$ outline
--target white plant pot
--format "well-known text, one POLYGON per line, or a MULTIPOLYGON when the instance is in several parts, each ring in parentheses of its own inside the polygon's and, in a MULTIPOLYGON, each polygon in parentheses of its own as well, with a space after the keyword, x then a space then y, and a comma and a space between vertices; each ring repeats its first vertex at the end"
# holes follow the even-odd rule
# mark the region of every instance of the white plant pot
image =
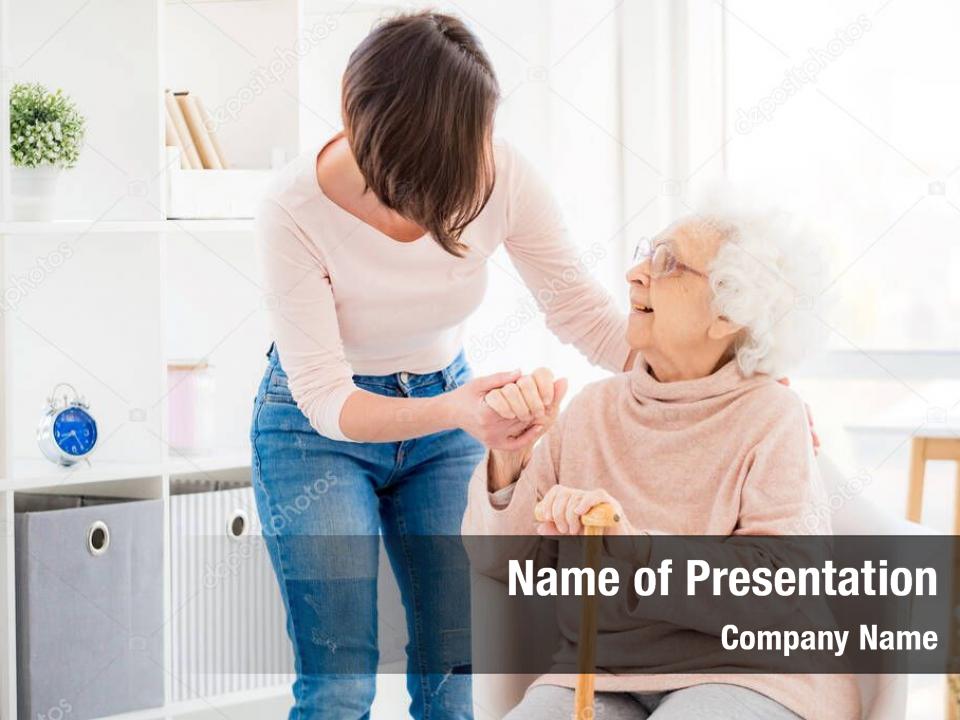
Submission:
POLYGON ((13 167, 11 171, 12 209, 15 220, 50 220, 54 218, 57 185, 62 172, 61 168, 54 166, 41 166, 39 167, 13 167))

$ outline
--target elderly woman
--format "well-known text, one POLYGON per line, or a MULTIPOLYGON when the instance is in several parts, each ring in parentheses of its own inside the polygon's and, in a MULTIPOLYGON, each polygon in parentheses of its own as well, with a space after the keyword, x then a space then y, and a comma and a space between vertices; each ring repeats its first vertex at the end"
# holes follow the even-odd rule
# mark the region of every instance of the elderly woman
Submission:
MULTIPOLYGON (((816 254, 804 233, 780 214, 779 213, 713 213, 680 221, 642 249, 628 275, 631 306, 627 342, 642 355, 634 370, 586 387, 551 427, 551 412, 541 413, 536 426, 550 431, 531 451, 491 451, 472 477, 463 535, 548 535, 580 533, 580 516, 599 502, 611 502, 620 514, 619 532, 643 537, 647 558, 656 553, 655 534, 719 536, 829 534, 826 524, 811 529, 810 518, 819 518, 824 498, 802 401, 776 380, 803 352, 817 323, 804 309, 804 298, 815 296, 816 254)), ((688 674, 597 674, 596 710, 605 720, 715 718, 859 718, 859 695, 850 675, 725 674, 707 671, 688 674)), ((508 719, 543 720, 571 716, 575 675, 548 675, 540 677, 508 719)), ((488 401, 501 406, 516 392, 507 387, 488 401)), ((669 628, 651 642, 675 643, 669 628)))

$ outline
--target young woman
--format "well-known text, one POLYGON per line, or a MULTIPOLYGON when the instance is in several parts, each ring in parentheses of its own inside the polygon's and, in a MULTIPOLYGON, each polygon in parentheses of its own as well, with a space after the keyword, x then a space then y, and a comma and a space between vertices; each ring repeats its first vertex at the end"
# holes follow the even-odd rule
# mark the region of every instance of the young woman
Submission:
POLYGON ((457 535, 466 504, 468 480, 486 445, 506 450, 525 446, 541 429, 528 420, 559 400, 548 373, 526 378, 510 372, 472 380, 461 349, 464 322, 484 299, 488 258, 502 243, 560 340, 575 344, 591 361, 617 372, 627 367, 626 318, 580 266, 557 209, 543 183, 513 149, 492 139, 499 88, 490 62, 477 39, 455 18, 433 12, 393 18, 376 28, 352 54, 341 86, 344 131, 284 169, 259 212, 259 245, 274 341, 255 405, 252 428, 254 486, 265 535, 286 606, 297 669, 291 718, 365 718, 373 698, 378 657, 376 602, 378 534, 382 537, 402 594, 410 639, 407 651, 412 716, 437 720, 473 717, 469 672, 468 577, 421 551, 411 536, 457 535), (486 392, 503 387, 492 405, 483 402, 486 392))

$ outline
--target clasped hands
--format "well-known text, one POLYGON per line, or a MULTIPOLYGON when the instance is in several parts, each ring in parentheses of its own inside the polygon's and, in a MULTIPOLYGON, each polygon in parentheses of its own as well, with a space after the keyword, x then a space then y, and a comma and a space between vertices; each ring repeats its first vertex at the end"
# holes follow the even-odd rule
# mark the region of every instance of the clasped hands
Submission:
MULTIPOLYGON (((489 489, 495 491, 515 481, 529 460, 532 449, 537 440, 551 428, 559 413, 559 408, 568 388, 566 379, 556 379, 548 368, 539 368, 528 375, 502 374, 489 378, 508 379, 498 386, 486 389, 479 402, 485 411, 496 416, 487 420, 488 439, 484 441, 491 450, 490 456, 489 489)), ((599 503, 608 502, 615 508, 621 520, 610 532, 617 534, 628 534, 632 531, 619 502, 603 489, 588 490, 554 485, 537 504, 538 523, 535 530, 542 535, 579 535, 582 531, 581 516, 599 503)))

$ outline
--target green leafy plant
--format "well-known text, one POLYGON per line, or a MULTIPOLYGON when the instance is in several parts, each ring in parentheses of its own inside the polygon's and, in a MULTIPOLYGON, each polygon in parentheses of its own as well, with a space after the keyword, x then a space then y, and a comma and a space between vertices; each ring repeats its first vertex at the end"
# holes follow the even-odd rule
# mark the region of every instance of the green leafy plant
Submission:
POLYGON ((50 92, 41 84, 17 83, 10 90, 10 140, 13 165, 21 167, 55 166, 65 168, 73 167, 77 163, 85 132, 85 118, 80 114, 72 100, 60 91, 50 92))

